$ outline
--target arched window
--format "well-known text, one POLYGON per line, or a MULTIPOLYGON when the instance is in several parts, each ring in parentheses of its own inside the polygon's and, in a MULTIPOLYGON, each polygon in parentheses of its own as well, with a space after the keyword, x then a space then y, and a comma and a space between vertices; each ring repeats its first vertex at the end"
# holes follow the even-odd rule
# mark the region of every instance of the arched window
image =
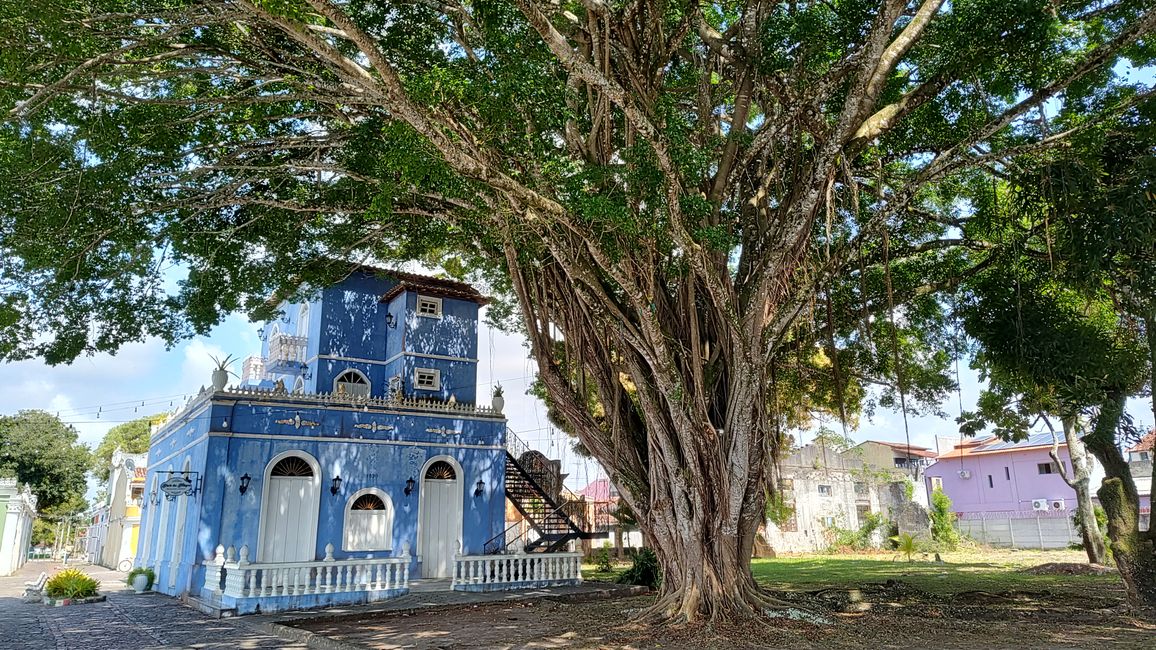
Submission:
POLYGON ((301 305, 299 312, 296 332, 298 337, 307 337, 309 332, 309 317, 310 315, 308 302, 301 305))
POLYGON ((346 507, 343 548, 348 551, 388 551, 392 547, 393 506, 390 498, 382 491, 371 488, 354 493, 350 498, 346 507))
POLYGON ((370 383, 368 379, 364 374, 357 370, 349 369, 340 374, 334 381, 334 393, 360 397, 368 397, 370 393, 370 383))
POLYGON ((452 465, 444 461, 437 461, 428 468, 424 478, 435 480, 454 480, 456 477, 456 473, 452 465))
POLYGON ((270 475, 272 477, 313 477, 313 470, 310 464, 304 459, 298 456, 288 456, 279 461, 272 469, 270 475))
POLYGON ((304 378, 299 376, 296 379, 294 383, 292 392, 298 394, 304 393, 305 386, 304 382, 304 378))

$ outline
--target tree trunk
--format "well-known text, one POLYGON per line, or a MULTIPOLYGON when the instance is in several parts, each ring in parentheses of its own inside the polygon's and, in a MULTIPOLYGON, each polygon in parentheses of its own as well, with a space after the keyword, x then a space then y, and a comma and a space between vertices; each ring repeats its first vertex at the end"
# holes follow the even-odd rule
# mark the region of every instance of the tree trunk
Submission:
POLYGON ((623 557, 623 528, 621 524, 616 524, 614 527, 614 533, 615 555, 617 561, 622 561, 623 557))
POLYGON ((1113 558, 1125 584, 1128 601, 1135 606, 1156 607, 1156 551, 1152 538, 1139 531, 1139 498, 1128 465, 1116 443, 1116 431, 1124 411, 1125 394, 1119 392, 1105 400, 1096 419, 1094 430, 1083 441, 1104 467, 1106 477, 1097 493, 1107 516, 1109 536, 1113 558))
POLYGON ((1058 441, 1053 430, 1053 446, 1051 452, 1052 459, 1060 469, 1062 478, 1076 492, 1077 500, 1076 514, 1080 529, 1083 546, 1087 554, 1089 562, 1093 564, 1106 564, 1107 556, 1102 534, 1096 520, 1090 485, 1091 463, 1088 450, 1077 434, 1077 417, 1069 416, 1063 419, 1064 436, 1072 464, 1071 473, 1064 469, 1058 451, 1058 441))

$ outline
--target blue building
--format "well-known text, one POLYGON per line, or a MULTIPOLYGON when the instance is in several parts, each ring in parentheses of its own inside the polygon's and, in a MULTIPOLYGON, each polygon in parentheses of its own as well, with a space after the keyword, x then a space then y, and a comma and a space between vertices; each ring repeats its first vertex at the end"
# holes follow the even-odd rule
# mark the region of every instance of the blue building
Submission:
POLYGON ((538 452, 507 453, 505 419, 498 399, 477 403, 477 316, 484 299, 474 288, 462 283, 361 267, 340 283, 321 289, 310 302, 282 305, 282 317, 263 326, 261 359, 248 359, 241 386, 225 388, 222 376, 152 434, 137 565, 154 569, 158 592, 198 599, 214 609, 240 613, 372 601, 405 593, 410 578, 453 579, 454 588, 481 588, 491 584, 539 584, 576 579, 577 561, 559 552, 566 540, 589 535, 559 509, 557 493, 540 488, 548 477, 523 467, 550 467, 538 452), (520 543, 522 570, 498 570, 496 554, 506 551, 506 471, 516 472, 518 492, 512 499, 537 533, 520 543), (532 556, 530 550, 556 552, 532 556))

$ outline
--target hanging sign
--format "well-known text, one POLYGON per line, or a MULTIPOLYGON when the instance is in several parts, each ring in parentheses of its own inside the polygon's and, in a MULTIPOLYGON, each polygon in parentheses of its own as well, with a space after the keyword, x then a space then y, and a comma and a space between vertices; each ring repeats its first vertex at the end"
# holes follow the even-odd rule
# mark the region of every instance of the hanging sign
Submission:
POLYGON ((160 489, 169 499, 173 499, 179 496, 193 494, 193 482, 188 476, 181 474, 174 474, 159 485, 160 489))

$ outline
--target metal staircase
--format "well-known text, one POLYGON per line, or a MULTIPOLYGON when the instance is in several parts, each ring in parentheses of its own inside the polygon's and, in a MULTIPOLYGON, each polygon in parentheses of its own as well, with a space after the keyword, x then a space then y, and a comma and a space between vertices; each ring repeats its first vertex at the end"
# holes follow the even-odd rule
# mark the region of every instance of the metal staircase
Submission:
POLYGON ((540 452, 531 449, 512 432, 507 430, 505 488, 506 497, 523 517, 527 526, 520 521, 485 543, 485 554, 501 553, 519 546, 525 552, 559 552, 572 540, 602 539, 609 536, 609 509, 606 504, 589 502, 583 499, 569 500, 562 496, 562 475, 558 473, 557 463, 549 460, 540 452))

